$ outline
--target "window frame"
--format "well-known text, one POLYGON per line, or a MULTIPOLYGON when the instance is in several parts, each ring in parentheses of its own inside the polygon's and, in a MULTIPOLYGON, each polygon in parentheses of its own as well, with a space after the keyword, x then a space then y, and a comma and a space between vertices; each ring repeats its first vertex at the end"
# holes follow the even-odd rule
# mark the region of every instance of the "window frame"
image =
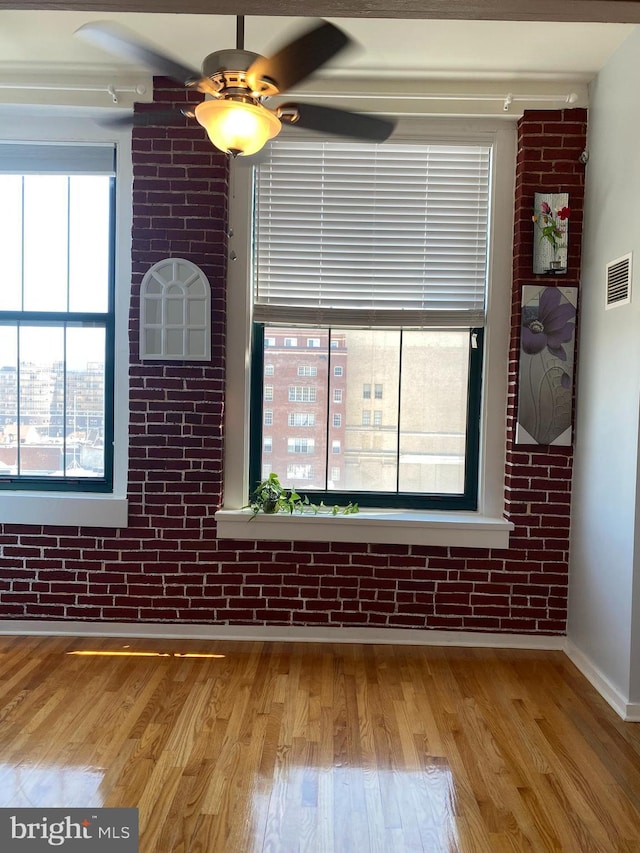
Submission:
MULTIPOLYGON (((482 395, 482 373, 484 350, 484 328, 470 328, 469 332, 468 365, 468 382, 464 478, 463 493, 425 493, 372 491, 362 492, 354 491, 311 489, 306 493, 303 485, 296 484, 297 491, 317 503, 321 501, 329 505, 355 503, 362 507, 382 507, 408 509, 449 510, 476 510, 478 506, 478 479, 480 444, 480 419, 482 395)), ((263 396, 259 389, 255 389, 255 407, 260 410, 252 420, 250 435, 250 456, 249 483, 256 483, 261 479, 262 461, 260 449, 263 445, 262 431, 264 407, 257 404, 263 396)), ((252 354, 255 376, 264 375, 264 344, 266 323, 255 323, 253 337, 255 342, 252 354)), ((326 453, 327 479, 330 458, 343 452, 341 439, 334 439, 328 442, 326 453)), ((373 428, 372 410, 362 408, 360 427, 373 428)), ((324 425, 327 436, 337 414, 328 408, 324 425)), ((333 388, 333 404, 344 401, 343 389, 333 388)), ((374 399, 366 396, 366 389, 373 390, 373 386, 366 383, 362 386, 365 405, 374 399)), ((445 333, 449 330, 444 327, 433 330, 445 333)), ((382 393, 382 385, 378 383, 374 386, 382 393)), ((330 382, 328 380, 326 397, 329 397, 330 382)), ((381 420, 375 427, 381 428, 381 420)), ((321 388, 318 398, 323 396, 321 388)))
POLYGON ((32 142, 58 144, 113 144, 116 150, 114 293, 112 365, 113 377, 113 480, 110 491, 70 491, 59 486, 52 488, 39 486, 31 490, 22 488, 0 490, 0 523, 64 526, 126 527, 128 519, 127 483, 128 461, 128 319, 131 273, 132 182, 131 137, 129 129, 106 129, 98 126, 90 109, 79 115, 46 109, 46 122, 36 106, 32 108, 29 115, 17 114, 8 105, 0 105, 0 115, 11 120, 2 121, 1 140, 14 143, 32 142))
POLYGON ((464 142, 494 145, 493 191, 490 206, 492 233, 488 271, 491 283, 488 296, 481 417, 478 502, 476 511, 422 511, 381 508, 335 519, 298 517, 253 518, 242 510, 249 483, 249 412, 251 381, 247 366, 252 344, 252 295, 250 291, 250 269, 252 177, 249 169, 232 167, 230 220, 232 234, 228 250, 237 260, 229 266, 228 343, 225 466, 225 506, 216 514, 220 536, 245 539, 271 538, 284 540, 389 542, 505 548, 513 525, 504 518, 505 494, 507 374, 509 344, 516 139, 514 124, 494 119, 443 119, 428 117, 401 117, 393 139, 415 141, 420 139, 446 143, 464 142))
MULTIPOLYGON (((68 311, 0 310, 0 330, 5 322, 18 330, 22 327, 67 329, 77 327, 94 327, 104 329, 105 339, 104 394, 104 475, 100 477, 52 477, 24 474, 3 476, 0 480, 0 492, 9 491, 30 492, 111 493, 113 489, 113 425, 114 374, 113 366, 115 319, 114 297, 115 285, 115 240, 116 176, 109 177, 109 264, 107 290, 107 309, 103 312, 68 311)), ((20 398, 20 385, 16 391, 20 398)))

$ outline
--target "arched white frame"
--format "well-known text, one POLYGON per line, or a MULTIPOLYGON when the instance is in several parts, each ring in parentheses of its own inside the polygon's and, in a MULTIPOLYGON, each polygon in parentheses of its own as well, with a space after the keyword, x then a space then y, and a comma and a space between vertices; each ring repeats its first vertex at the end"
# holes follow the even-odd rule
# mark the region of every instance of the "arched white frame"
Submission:
POLYGON ((141 285, 140 303, 141 307, 139 347, 141 360, 177 360, 200 361, 211 360, 211 304, 210 285, 203 271, 190 261, 179 258, 169 258, 155 264, 146 272, 141 285))

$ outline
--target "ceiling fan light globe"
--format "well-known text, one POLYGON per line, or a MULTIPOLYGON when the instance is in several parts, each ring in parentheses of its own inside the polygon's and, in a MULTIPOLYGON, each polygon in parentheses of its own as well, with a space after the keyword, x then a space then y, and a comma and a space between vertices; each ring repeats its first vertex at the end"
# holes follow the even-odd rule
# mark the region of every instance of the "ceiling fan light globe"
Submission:
POLYGON ((248 156, 255 153, 280 132, 282 126, 277 116, 262 106, 239 101, 222 100, 205 100, 195 107, 195 118, 205 129, 213 145, 223 152, 248 156))

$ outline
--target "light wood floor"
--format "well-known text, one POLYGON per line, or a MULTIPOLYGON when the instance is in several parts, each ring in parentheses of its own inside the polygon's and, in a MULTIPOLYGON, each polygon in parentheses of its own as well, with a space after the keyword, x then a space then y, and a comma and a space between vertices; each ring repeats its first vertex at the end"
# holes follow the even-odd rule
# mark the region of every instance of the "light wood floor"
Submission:
POLYGON ((560 652, 507 651, 359 645, 0 638, 0 806, 118 806, 139 807, 142 853, 198 853, 423 851, 604 853, 640 851, 640 724, 623 723, 560 652), (109 652, 100 656, 76 654, 89 651, 109 652))

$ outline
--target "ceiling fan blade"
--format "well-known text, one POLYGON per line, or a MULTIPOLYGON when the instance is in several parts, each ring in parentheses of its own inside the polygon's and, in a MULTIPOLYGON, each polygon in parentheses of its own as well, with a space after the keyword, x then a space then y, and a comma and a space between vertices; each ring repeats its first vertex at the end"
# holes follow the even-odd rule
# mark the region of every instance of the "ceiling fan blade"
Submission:
POLYGON ((158 74, 172 79, 184 85, 188 85, 200 80, 202 75, 199 71, 184 65, 158 52, 150 45, 144 43, 138 36, 113 22, 104 22, 88 23, 80 27, 74 34, 111 53, 128 60, 142 63, 158 74))
POLYGON ((394 130, 396 123, 392 120, 362 113, 356 113, 335 108, 303 103, 304 104, 282 104, 277 111, 284 122, 288 121, 296 127, 370 141, 381 142, 387 139, 394 130), (293 114, 291 119, 288 114, 293 114))
POLYGON ((286 45, 270 58, 260 56, 248 69, 246 77, 254 92, 261 92, 264 88, 261 83, 263 79, 275 84, 278 90, 282 92, 291 88, 309 76, 352 42, 344 32, 325 20, 286 45))
POLYGON ((146 110, 141 112, 129 113, 125 115, 111 116, 106 116, 96 120, 99 124, 106 127, 117 128, 159 126, 171 124, 186 117, 185 113, 177 109, 172 110, 146 110))

